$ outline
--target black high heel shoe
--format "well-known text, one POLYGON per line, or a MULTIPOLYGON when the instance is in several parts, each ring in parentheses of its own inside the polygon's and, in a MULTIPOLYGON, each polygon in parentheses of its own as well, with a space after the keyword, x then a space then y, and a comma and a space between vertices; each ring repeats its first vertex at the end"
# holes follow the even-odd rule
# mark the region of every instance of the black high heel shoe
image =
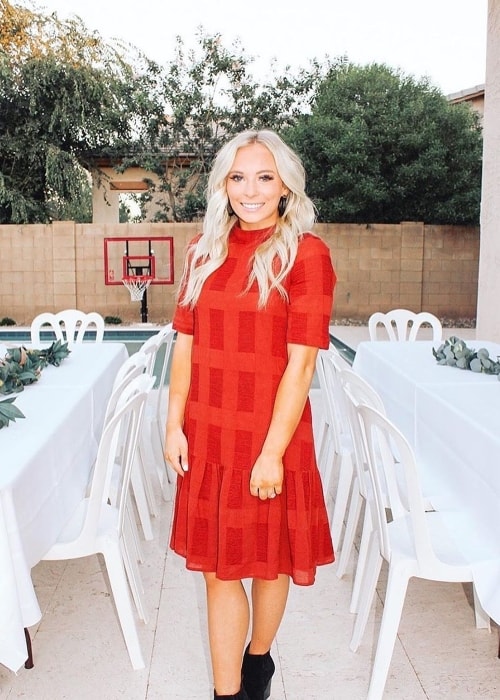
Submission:
POLYGON ((231 695, 218 695, 214 689, 214 700, 218 699, 219 700, 249 700, 248 696, 244 689, 245 688, 241 688, 239 692, 235 694, 231 695))
POLYGON ((275 670, 275 665, 269 651, 266 654, 260 655, 249 654, 249 644, 245 651, 242 668, 242 685, 248 696, 249 700, 267 700, 270 696, 271 680, 275 670))

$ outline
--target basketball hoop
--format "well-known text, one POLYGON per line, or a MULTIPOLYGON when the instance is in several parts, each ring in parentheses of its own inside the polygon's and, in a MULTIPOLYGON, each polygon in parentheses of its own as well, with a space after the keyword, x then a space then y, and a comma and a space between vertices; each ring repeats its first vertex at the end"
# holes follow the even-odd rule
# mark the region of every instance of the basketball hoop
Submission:
POLYGON ((127 276, 122 278, 123 285, 129 290, 131 301, 142 301, 145 292, 153 280, 153 276, 143 275, 137 275, 135 276, 127 276))

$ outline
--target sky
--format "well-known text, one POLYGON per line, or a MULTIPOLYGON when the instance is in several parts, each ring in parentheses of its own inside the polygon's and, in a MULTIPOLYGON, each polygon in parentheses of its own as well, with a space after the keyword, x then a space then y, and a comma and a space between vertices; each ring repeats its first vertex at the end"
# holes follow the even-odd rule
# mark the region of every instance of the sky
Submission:
POLYGON ((186 47, 196 48, 196 30, 201 26, 206 34, 220 33, 225 47, 229 48, 238 39, 245 54, 255 59, 251 71, 256 79, 270 77, 270 63, 275 60, 277 67, 306 68, 312 59, 336 58, 345 55, 352 62, 364 65, 373 62, 382 63, 418 78, 426 77, 445 94, 454 93, 485 83, 487 0, 286 0, 255 0, 241 4, 233 0, 79 0, 36 0, 37 7, 47 12, 56 11, 61 18, 77 14, 91 30, 97 30, 105 39, 116 38, 132 43, 161 65, 172 61, 175 37, 180 35, 186 47))

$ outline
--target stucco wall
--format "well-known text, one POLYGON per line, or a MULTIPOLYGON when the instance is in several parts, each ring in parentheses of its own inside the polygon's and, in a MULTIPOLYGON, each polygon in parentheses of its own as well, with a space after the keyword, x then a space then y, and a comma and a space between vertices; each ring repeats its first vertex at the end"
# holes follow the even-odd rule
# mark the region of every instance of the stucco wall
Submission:
POLYGON ((500 147, 500 0, 489 0, 488 5, 487 49, 485 95, 485 105, 483 129, 483 161, 481 211, 481 243, 477 322, 477 338, 486 338, 500 343, 500 317, 498 311, 498 301, 500 297, 500 239, 499 232, 500 210, 500 161, 499 157, 500 147))
MULTIPOLYGON (((455 319, 476 317, 478 275, 479 231, 473 227, 427 226, 417 222, 404 222, 398 225, 322 224, 315 229, 329 245, 338 278, 333 319, 366 319, 373 311, 401 307, 432 312, 439 316, 455 319)), ((85 311, 96 310, 104 316, 119 316, 125 322, 141 322, 140 303, 130 301, 129 293, 121 286, 105 286, 104 279, 103 239, 107 237, 174 236, 175 283, 180 277, 186 244, 199 228, 199 224, 90 224, 82 225, 71 222, 58 222, 51 225, 0 226, 0 318, 11 317, 20 325, 27 325, 35 315, 43 311, 55 311, 65 308, 78 308, 85 311)), ((176 284, 165 286, 151 286, 148 295, 148 320, 155 323, 171 320, 176 284)))

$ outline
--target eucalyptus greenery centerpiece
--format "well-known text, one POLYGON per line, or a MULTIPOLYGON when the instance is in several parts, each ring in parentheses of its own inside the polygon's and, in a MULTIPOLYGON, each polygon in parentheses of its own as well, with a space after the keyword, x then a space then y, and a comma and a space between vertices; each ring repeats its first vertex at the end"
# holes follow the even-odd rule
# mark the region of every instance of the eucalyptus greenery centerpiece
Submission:
POLYGON ((477 350, 470 348, 466 345, 465 341, 455 336, 450 336, 437 350, 433 347, 433 354, 439 364, 457 367, 461 369, 467 369, 475 372, 496 375, 500 380, 500 357, 495 360, 490 357, 489 352, 486 348, 481 348, 477 350))
MULTIPOLYGON (((58 340, 46 349, 27 349, 23 346, 10 349, 2 360, 0 358, 0 397, 23 391, 25 386, 36 382, 39 378, 41 372, 48 364, 59 366, 63 359, 69 355, 70 351, 67 344, 58 340)), ((8 425, 10 421, 25 417, 17 407, 13 405, 14 397, 0 400, 0 429, 8 425)))

